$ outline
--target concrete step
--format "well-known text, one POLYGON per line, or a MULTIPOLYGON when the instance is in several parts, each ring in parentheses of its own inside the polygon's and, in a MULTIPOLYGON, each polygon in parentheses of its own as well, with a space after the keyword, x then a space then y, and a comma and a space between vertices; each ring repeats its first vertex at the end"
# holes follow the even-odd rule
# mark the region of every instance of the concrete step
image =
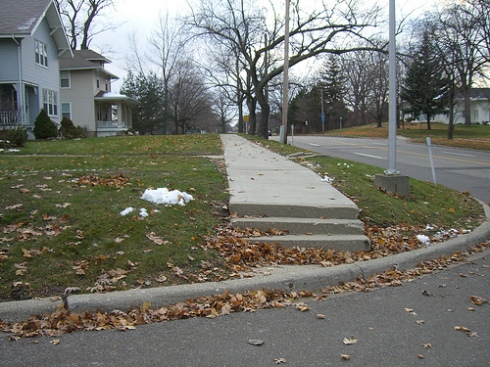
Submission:
MULTIPOLYGON (((237 213, 240 217, 255 216, 276 217, 299 218, 314 218, 337 219, 357 219, 359 212, 358 207, 352 203, 349 206, 344 203, 338 203, 334 201, 322 201, 317 199, 317 202, 311 205, 291 204, 284 204, 285 200, 274 202, 271 199, 269 202, 265 201, 257 203, 244 202, 244 201, 239 202, 230 200, 229 207, 231 213, 237 213)), ((290 195, 295 195, 294 192, 290 195)))
POLYGON ((274 228, 281 231, 286 230, 292 235, 312 234, 343 235, 364 235, 364 224, 360 220, 354 219, 333 219, 311 218, 273 217, 259 217, 239 218, 232 218, 231 222, 235 227, 242 228, 248 227, 253 228, 257 228, 264 231, 274 228))
POLYGON ((277 243, 281 246, 290 248, 297 247, 313 248, 332 249, 339 251, 368 251, 372 248, 369 239, 363 235, 287 235, 285 236, 273 236, 249 238, 249 242, 268 243, 277 243))

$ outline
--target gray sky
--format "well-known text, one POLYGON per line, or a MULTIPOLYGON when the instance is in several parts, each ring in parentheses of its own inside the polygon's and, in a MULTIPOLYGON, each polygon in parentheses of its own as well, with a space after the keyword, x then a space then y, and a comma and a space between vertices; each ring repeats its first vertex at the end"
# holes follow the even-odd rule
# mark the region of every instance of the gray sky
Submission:
MULTIPOLYGON (((113 91, 118 91, 127 73, 125 57, 129 54, 129 46, 128 39, 130 34, 134 32, 138 35, 141 40, 142 48, 146 43, 146 39, 157 24, 160 15, 164 16, 168 11, 170 15, 184 15, 189 9, 186 1, 180 0, 114 0, 115 6, 115 13, 105 16, 104 22, 122 24, 114 31, 109 31, 96 36, 91 45, 95 51, 101 51, 106 56, 112 60, 112 64, 105 66, 112 72, 119 76, 120 80, 113 82, 113 91), (112 53, 105 53, 110 48, 112 53)), ((412 13, 413 17, 431 9, 439 0, 396 0, 397 14, 397 19, 412 13)), ((315 2, 319 0, 301 0, 301 3, 315 2)), ((379 0, 380 4, 385 3, 388 7, 389 0, 379 0)), ((277 0, 278 4, 283 3, 285 0, 277 0)))

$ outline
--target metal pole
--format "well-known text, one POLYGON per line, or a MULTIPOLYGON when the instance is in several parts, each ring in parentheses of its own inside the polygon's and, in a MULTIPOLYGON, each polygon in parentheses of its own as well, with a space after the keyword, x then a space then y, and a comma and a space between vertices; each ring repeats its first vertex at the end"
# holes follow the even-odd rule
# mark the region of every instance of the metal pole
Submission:
POLYGON ((389 7, 389 167, 385 174, 393 175, 398 173, 396 169, 396 113, 397 109, 396 102, 396 33, 395 10, 395 0, 390 0, 389 7))
POLYGON ((323 89, 321 89, 321 116, 322 128, 322 132, 326 131, 325 130, 325 121, 324 104, 323 93, 323 89))
POLYGON ((285 144, 287 143, 287 126, 288 104, 288 90, 289 82, 288 78, 289 60, 289 0, 285 0, 285 25, 284 48, 284 54, 283 77, 283 83, 282 124, 283 128, 282 143, 285 144))

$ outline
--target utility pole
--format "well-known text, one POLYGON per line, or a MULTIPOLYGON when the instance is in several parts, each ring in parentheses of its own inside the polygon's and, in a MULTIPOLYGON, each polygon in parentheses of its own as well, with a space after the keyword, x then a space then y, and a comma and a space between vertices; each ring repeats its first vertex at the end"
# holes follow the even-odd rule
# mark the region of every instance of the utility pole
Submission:
POLYGON ((283 144, 287 144, 287 126, 288 104, 288 92, 289 80, 288 76, 289 64, 289 0, 285 0, 285 25, 284 48, 284 54, 283 77, 283 84, 282 123, 281 127, 280 140, 283 144))
POLYGON ((396 168, 396 135, 397 123, 396 119, 397 109, 396 86, 396 43, 395 0, 389 0, 389 89, 389 113, 388 162, 389 166, 385 173, 375 175, 374 183, 377 187, 381 187, 386 191, 404 198, 408 200, 410 197, 409 177, 400 175, 396 168))
POLYGON ((396 31, 395 8, 395 0, 390 0, 389 7, 389 162, 389 166, 386 172, 389 175, 397 174, 396 165, 396 131, 397 127, 396 122, 397 100, 396 95, 396 31))

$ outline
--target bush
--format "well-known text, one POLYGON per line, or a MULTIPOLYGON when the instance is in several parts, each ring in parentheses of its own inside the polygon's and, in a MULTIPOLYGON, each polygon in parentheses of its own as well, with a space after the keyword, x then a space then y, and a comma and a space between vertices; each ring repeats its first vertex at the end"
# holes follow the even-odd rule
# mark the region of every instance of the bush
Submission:
POLYGON ((79 126, 75 126, 72 121, 68 118, 64 117, 61 122, 61 127, 60 132, 62 136, 63 137, 67 139, 82 138, 86 137, 86 130, 83 128, 79 126))
POLYGON ((6 140, 8 140, 12 146, 21 147, 23 147, 26 143, 28 139, 28 135, 26 129, 25 129, 21 127, 18 127, 14 129, 11 129, 7 131, 6 140))
POLYGON ((53 138, 57 137, 57 129, 56 125, 49 117, 44 109, 42 109, 38 115, 35 120, 33 132, 36 139, 46 139, 53 138))

